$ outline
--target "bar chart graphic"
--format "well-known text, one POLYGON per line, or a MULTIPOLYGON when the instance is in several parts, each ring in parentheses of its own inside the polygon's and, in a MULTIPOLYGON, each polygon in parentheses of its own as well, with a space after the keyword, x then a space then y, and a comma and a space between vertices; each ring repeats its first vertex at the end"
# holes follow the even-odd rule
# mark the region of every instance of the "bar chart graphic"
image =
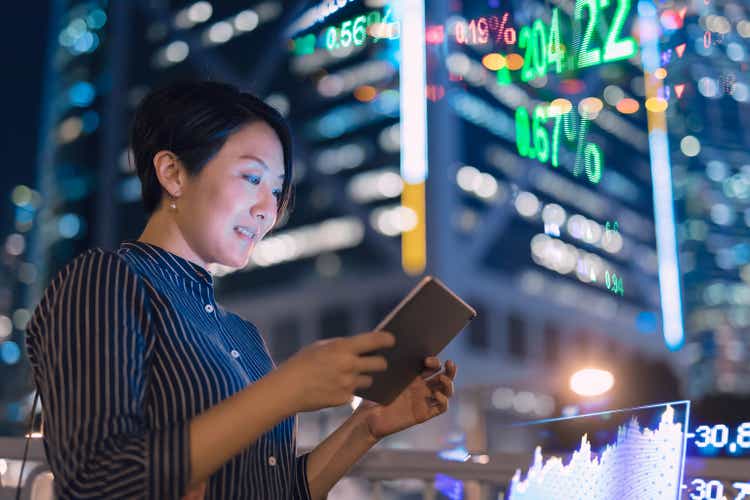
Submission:
POLYGON ((505 497, 509 500, 673 500, 680 498, 685 449, 685 432, 689 409, 686 401, 663 405, 595 414, 567 419, 560 419, 528 424, 551 427, 558 433, 566 426, 574 426, 573 431, 587 428, 587 418, 596 432, 599 443, 607 442, 597 447, 593 445, 587 433, 582 434, 577 447, 571 452, 546 453, 540 445, 535 448, 530 468, 524 474, 519 468, 513 477, 505 497), (608 421, 615 425, 609 432, 605 431, 608 421))

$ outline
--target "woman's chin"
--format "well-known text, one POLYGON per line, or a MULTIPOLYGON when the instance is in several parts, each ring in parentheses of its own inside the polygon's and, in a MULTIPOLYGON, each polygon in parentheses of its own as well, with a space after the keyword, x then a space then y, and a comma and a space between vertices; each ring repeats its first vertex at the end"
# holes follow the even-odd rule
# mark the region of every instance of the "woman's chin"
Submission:
POLYGON ((231 257, 231 263, 225 264, 231 267, 240 269, 246 267, 250 261, 250 259, 252 252, 252 248, 243 252, 239 252, 231 257))

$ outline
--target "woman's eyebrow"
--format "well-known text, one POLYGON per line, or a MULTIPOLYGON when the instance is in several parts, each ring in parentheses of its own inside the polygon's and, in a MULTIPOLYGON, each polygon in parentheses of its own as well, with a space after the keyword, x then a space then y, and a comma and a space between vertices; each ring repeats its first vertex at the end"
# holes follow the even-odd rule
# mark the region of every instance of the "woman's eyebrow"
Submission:
MULTIPOLYGON (((265 170, 269 171, 271 170, 269 166, 260 158, 254 155, 250 154, 243 154, 238 157, 241 159, 248 159, 253 160, 259 163, 265 170)), ((278 176, 282 180, 285 176, 286 175, 282 174, 278 176)))

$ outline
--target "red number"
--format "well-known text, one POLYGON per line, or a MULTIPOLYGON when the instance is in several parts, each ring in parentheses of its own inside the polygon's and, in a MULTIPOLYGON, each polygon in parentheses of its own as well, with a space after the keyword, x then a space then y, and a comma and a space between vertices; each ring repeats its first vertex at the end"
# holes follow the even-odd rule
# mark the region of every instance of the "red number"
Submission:
POLYGON ((489 27, 487 19, 484 17, 480 17, 477 22, 477 26, 479 33, 479 43, 484 44, 488 43, 489 38, 489 27))
POLYGON ((463 22, 456 22, 455 27, 455 34, 456 40, 458 44, 466 44, 465 26, 463 22))

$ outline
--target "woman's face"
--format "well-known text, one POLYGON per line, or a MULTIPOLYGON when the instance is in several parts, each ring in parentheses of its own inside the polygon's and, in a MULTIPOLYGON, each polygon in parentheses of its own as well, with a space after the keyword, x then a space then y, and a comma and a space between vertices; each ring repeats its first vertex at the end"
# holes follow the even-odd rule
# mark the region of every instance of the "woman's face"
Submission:
POLYGON ((176 215, 179 228, 199 264, 217 263, 236 268, 246 265, 255 246, 271 229, 276 221, 284 175, 284 162, 282 145, 274 130, 264 122, 260 121, 245 126, 230 136, 217 154, 208 162, 197 176, 189 179, 177 202, 178 208, 176 215))

